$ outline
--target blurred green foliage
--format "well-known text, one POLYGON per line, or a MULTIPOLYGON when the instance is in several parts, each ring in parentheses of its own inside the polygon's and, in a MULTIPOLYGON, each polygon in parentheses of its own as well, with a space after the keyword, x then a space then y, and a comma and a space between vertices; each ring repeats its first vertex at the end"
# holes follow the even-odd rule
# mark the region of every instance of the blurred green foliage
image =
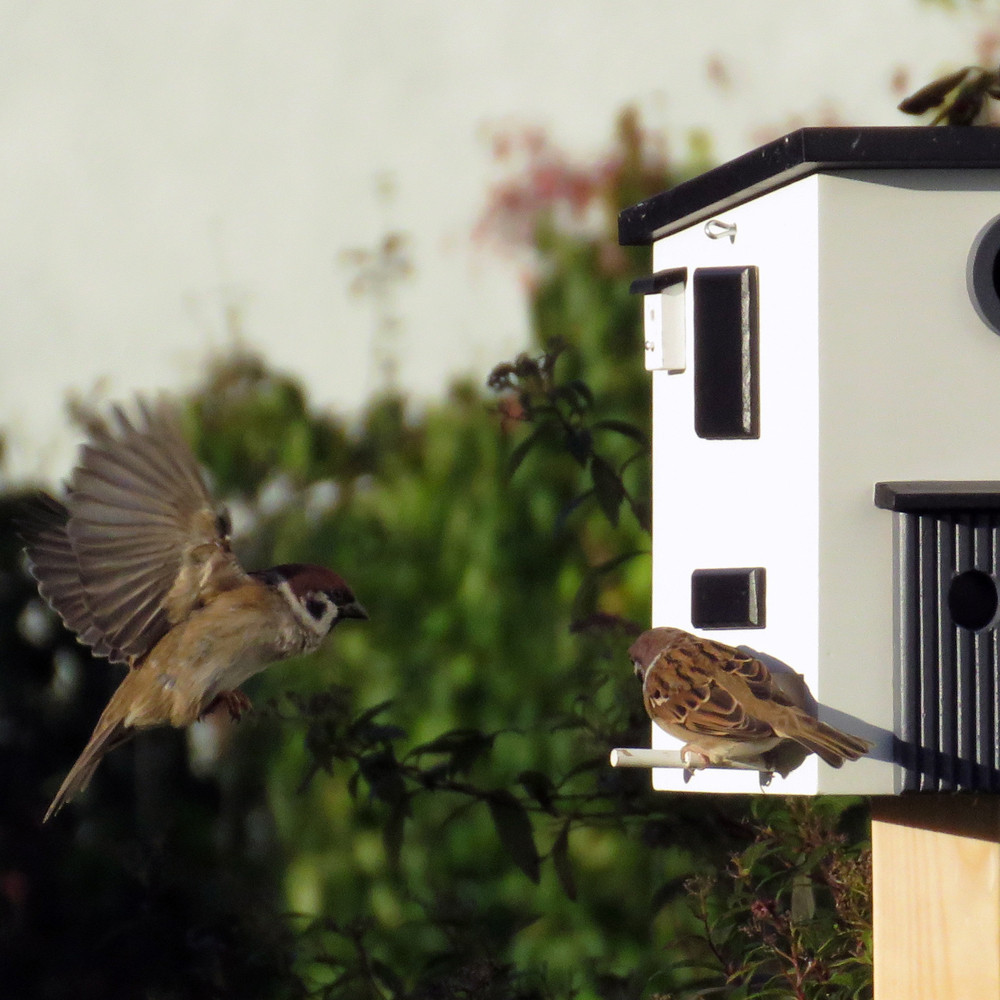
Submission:
POLYGON ((852 802, 798 803, 652 794, 648 774, 609 769, 606 753, 615 745, 645 745, 649 728, 624 650, 649 608, 649 389, 630 279, 648 270, 647 254, 616 245, 616 211, 683 177, 626 113, 613 150, 597 164, 575 166, 536 133, 498 140, 498 155, 515 161, 509 182, 496 189, 478 237, 501 242, 524 265, 537 342, 529 352, 494 369, 489 387, 458 383, 444 400, 416 411, 390 391, 352 421, 314 411, 297 383, 246 352, 218 359, 186 402, 185 418, 196 449, 234 513, 241 559, 251 568, 295 560, 330 564, 347 579, 371 615, 370 623, 342 628, 319 654, 272 668, 246 686, 258 710, 237 726, 214 718, 186 733, 156 732, 109 756, 86 794, 43 829, 44 803, 83 744, 117 678, 58 629, 34 596, 8 525, 20 497, 7 497, 0 535, 0 762, 0 995, 89 998, 582 998, 867 995, 864 816, 852 802))

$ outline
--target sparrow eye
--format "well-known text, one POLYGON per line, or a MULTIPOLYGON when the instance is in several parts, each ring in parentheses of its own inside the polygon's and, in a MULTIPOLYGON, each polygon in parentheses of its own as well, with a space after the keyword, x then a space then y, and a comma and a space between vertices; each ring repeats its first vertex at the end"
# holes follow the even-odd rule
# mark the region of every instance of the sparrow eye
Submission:
POLYGON ((311 616, 316 620, 320 620, 328 610, 328 601, 324 598, 311 597, 306 599, 305 604, 306 609, 311 616))

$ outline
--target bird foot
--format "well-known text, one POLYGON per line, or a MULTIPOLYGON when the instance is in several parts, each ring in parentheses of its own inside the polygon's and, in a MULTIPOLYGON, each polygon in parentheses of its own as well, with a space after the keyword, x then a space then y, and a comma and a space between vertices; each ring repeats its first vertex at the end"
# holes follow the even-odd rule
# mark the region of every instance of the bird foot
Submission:
POLYGON ((204 718, 221 705, 225 707, 233 721, 239 721, 244 713, 252 711, 252 701, 241 691, 237 690, 221 691, 203 712, 200 718, 204 718))
POLYGON ((711 763, 709 756, 688 744, 683 747, 680 752, 681 758, 684 763, 683 778, 685 785, 689 782, 694 774, 695 770, 703 769, 711 763))

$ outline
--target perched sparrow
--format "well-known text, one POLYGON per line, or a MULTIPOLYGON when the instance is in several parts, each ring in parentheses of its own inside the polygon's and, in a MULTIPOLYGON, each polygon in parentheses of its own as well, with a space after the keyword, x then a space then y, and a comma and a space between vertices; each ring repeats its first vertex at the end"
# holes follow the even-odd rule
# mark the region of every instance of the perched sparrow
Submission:
POLYGON ((116 407, 114 430, 94 432, 71 476, 64 503, 42 493, 22 519, 21 528, 31 571, 40 593, 93 654, 130 668, 101 716, 88 743, 50 805, 46 820, 86 786, 103 756, 140 730, 164 725, 184 728, 221 704, 237 719, 251 704, 237 686, 275 660, 315 650, 335 625, 346 618, 367 619, 367 614, 340 576, 322 567, 294 563, 248 574, 230 550, 228 513, 212 501, 171 407, 162 401, 152 406, 139 403, 139 419, 133 423, 116 407))
POLYGON ((788 757, 789 741, 817 755, 833 767, 841 767, 845 759, 856 760, 871 748, 869 742, 841 732, 815 718, 789 697, 762 662, 727 645, 674 628, 656 628, 643 632, 628 650, 637 675, 642 680, 644 705, 650 718, 667 733, 686 742, 681 752, 683 760, 702 765, 744 761, 785 774, 800 762, 788 757))
POLYGON ((976 66, 966 66, 929 83, 904 99, 898 106, 898 110, 913 115, 920 115, 937 108, 930 125, 969 126, 976 124, 993 124, 993 122, 984 122, 982 117, 989 98, 1000 99, 1000 72, 976 66))

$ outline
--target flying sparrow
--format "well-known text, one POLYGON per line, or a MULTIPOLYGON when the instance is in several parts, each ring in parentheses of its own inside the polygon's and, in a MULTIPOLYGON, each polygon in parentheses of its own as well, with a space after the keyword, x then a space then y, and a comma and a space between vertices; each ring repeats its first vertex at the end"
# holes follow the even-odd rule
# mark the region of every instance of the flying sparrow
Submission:
POLYGON ((186 727, 222 704, 235 719, 252 706, 237 686, 272 662, 316 649, 335 625, 348 618, 367 619, 367 614, 343 579, 327 568, 294 563, 256 572, 246 572, 231 551, 229 514, 209 496, 194 455, 182 436, 175 411, 163 400, 151 405, 139 401, 139 418, 132 423, 120 408, 114 409, 114 428, 94 431, 70 477, 64 502, 43 493, 26 511, 20 526, 31 571, 41 595, 94 655, 128 665, 128 672, 102 714, 91 737, 48 808, 46 821, 86 786, 103 757, 140 730, 158 726, 186 727))
POLYGON ((830 766, 840 768, 845 759, 856 760, 870 749, 871 744, 820 721, 793 700, 761 661, 730 646, 674 628, 655 628, 641 634, 628 650, 635 670, 642 683, 645 708, 652 721, 667 733, 686 742, 681 751, 682 759, 696 766, 744 761, 785 775, 805 757, 787 753, 797 745, 807 752, 817 753, 830 766))

